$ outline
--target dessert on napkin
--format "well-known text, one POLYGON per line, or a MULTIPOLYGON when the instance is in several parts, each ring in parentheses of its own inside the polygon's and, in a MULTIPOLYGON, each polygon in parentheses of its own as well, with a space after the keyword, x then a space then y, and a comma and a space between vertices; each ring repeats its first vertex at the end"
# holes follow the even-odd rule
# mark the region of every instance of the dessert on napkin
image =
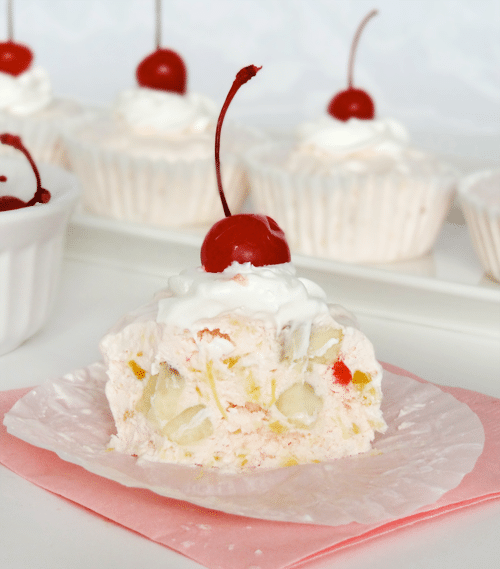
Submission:
MULTIPOLYGON (((382 371, 369 340, 359 331, 342 308, 328 304, 324 292, 313 282, 296 277, 284 233, 270 217, 252 214, 231 215, 222 189, 216 136, 216 160, 220 192, 226 216, 210 229, 201 248, 202 267, 171 278, 168 289, 158 294, 153 302, 124 317, 102 340, 101 347, 107 369, 106 393, 117 430, 108 448, 150 460, 219 468, 225 471, 259 468, 273 468, 332 459, 367 451, 376 433, 386 429, 380 408, 382 371)), ((252 65, 240 71, 223 108, 218 125, 219 135, 225 112, 238 87, 259 71, 252 65)))

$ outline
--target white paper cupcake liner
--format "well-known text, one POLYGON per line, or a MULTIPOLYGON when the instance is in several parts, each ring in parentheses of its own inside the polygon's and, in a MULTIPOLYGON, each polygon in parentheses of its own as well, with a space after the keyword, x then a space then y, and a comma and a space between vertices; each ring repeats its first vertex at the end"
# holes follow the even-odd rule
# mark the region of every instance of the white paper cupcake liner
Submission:
POLYGON ((490 170, 472 174, 461 180, 458 186, 459 198, 474 248, 487 275, 500 282, 500 170, 490 171, 490 170), (473 191, 479 184, 490 184, 494 193, 496 189, 497 199, 496 203, 488 203, 473 191))
MULTIPOLYGON (((72 169, 79 176, 84 190, 82 202, 84 209, 93 214, 138 223, 164 227, 179 227, 188 225, 211 224, 224 216, 216 181, 213 146, 207 149, 207 157, 191 160, 185 159, 169 160, 159 158, 156 151, 154 157, 133 155, 126 149, 122 150, 110 149, 84 141, 69 131, 65 136, 72 169)), ((232 213, 238 213, 248 194, 248 179, 238 152, 226 152, 221 157, 221 169, 223 185, 227 201, 232 213)), ((261 141, 260 135, 241 131, 235 133, 235 138, 241 137, 240 145, 250 144, 256 137, 261 141)))
POLYGON ((350 523, 376 523, 409 515, 421 507, 435 502, 446 492, 458 486, 464 475, 472 470, 484 447, 484 430, 479 419, 468 406, 430 384, 384 371, 382 408, 389 429, 375 438, 372 451, 352 457, 275 469, 259 469, 236 474, 227 474, 214 469, 138 460, 130 455, 107 451, 110 435, 115 427, 104 390, 107 377, 104 364, 100 362, 42 384, 20 399, 5 416, 4 423, 9 433, 31 444, 53 451, 64 460, 81 466, 91 472, 131 487, 144 488, 161 495, 233 514, 276 521, 337 526, 350 523))
MULTIPOLYGON (((51 200, 46 204, 10 211, 0 212, 0 356, 14 349, 40 329, 47 319, 52 309, 56 296, 63 255, 63 248, 67 222, 79 193, 79 187, 76 177, 58 168, 47 165, 39 167, 43 186, 52 193, 51 200)), ((0 170, 6 161, 13 162, 15 158, 3 157, 0 160, 0 170)), ((24 164, 23 159, 17 161, 24 164)))
POLYGON ((416 258, 428 252, 433 246, 449 209, 454 191, 455 177, 453 171, 445 166, 440 166, 429 172, 409 175, 396 169, 382 173, 338 171, 330 175, 290 172, 282 165, 290 148, 285 145, 272 144, 255 147, 247 155, 249 179, 255 211, 272 216, 284 230, 293 252, 347 262, 384 263, 416 258))
MULTIPOLYGON (((23 142, 37 163, 42 162, 53 164, 68 169, 68 162, 62 132, 66 126, 75 120, 79 120, 85 114, 85 110, 76 102, 62 100, 54 102, 53 112, 42 112, 33 115, 19 116, 0 111, 0 132, 7 132, 20 136, 23 142)), ((0 144, 0 153, 15 156, 15 152, 9 147, 0 144)))

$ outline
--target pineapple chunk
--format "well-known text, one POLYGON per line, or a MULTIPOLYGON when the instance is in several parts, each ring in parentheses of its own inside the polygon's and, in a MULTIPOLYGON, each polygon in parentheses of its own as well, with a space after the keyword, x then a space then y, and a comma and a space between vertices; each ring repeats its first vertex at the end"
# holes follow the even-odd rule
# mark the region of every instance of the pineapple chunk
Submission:
POLYGON ((308 428, 312 426, 316 420, 323 403, 322 398, 316 395, 312 386, 307 383, 296 383, 281 394, 276 402, 276 406, 281 413, 286 416, 289 422, 293 425, 299 428, 308 428))
POLYGON ((309 341, 308 355, 311 363, 318 363, 327 365, 336 360, 339 353, 343 335, 342 330, 324 326, 317 326, 312 328, 309 341))
POLYGON ((156 426, 158 426, 174 417, 177 412, 177 404, 185 384, 185 379, 173 368, 164 362, 160 366, 159 374, 149 377, 141 398, 136 405, 136 410, 144 415, 151 422, 156 426))
POLYGON ((292 330, 287 325, 282 331, 278 339, 280 346, 279 362, 282 363, 284 362, 291 363, 299 357, 299 353, 303 338, 303 332, 301 328, 297 328, 292 330))
POLYGON ((187 445, 195 443, 209 436, 213 433, 213 427, 212 423, 208 417, 199 416, 206 408, 204 405, 200 404, 186 409, 167 423, 161 430, 162 434, 167 437, 173 442, 182 445, 187 445))
POLYGON ((156 386, 156 390, 154 394, 151 398, 151 404, 158 420, 163 421, 170 419, 176 415, 178 401, 181 395, 185 385, 185 379, 179 373, 179 372, 165 363, 161 363, 156 386))

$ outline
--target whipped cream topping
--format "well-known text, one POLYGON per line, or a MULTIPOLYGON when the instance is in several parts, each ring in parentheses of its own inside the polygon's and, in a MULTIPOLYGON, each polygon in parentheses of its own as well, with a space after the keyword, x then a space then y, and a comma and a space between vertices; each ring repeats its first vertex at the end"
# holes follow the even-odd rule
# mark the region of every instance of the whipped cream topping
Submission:
POLYGON ((185 132, 193 133, 206 131, 216 121, 218 109, 214 102, 202 95, 195 93, 189 93, 184 95, 142 87, 138 87, 121 92, 114 104, 114 111, 120 117, 133 129, 146 134, 151 133, 175 134, 185 132))
POLYGON ((184 271, 179 275, 170 278, 168 283, 172 296, 160 300, 157 318, 157 322, 170 324, 180 328, 192 330, 203 327, 202 320, 225 314, 234 313, 249 317, 256 318, 275 326, 278 333, 285 325, 302 325, 320 315, 329 313, 325 292, 315 283, 307 279, 295 277, 295 267, 290 263, 257 267, 249 263, 240 264, 235 262, 221 273, 209 273, 200 268, 184 271))
POLYGON ((16 115, 23 116, 33 114, 47 107, 52 100, 52 91, 49 76, 45 69, 38 67, 33 67, 16 77, 7 73, 0 73, 0 110, 4 110, 16 115))
POLYGON ((330 155, 337 156, 346 156, 368 150, 389 155, 398 155, 407 145, 409 141, 408 133, 403 125, 392 119, 383 119, 363 120, 352 118, 345 122, 339 121, 328 115, 322 117, 315 121, 306 123, 299 127, 297 134, 300 140, 300 147, 318 149, 330 155))

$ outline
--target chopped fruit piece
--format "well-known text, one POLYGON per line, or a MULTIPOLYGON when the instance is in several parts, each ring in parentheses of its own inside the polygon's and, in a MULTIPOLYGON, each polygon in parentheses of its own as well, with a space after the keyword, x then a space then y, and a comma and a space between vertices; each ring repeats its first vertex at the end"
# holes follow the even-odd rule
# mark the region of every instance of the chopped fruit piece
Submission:
POLYGON ((141 367, 133 360, 131 360, 127 363, 138 380, 142 381, 145 377, 146 375, 146 371, 141 367))
POLYGON ((348 367, 344 363, 343 361, 339 359, 334 363, 333 368, 333 373, 335 380, 335 382, 341 385, 346 386, 350 383, 352 379, 352 375, 348 367))
POLYGON ((219 399, 216 387, 216 382, 214 374, 213 366, 213 362, 209 361, 206 365, 206 376, 212 392, 214 399, 219 410, 224 418, 227 418, 227 415, 219 399))
POLYGON ((184 378, 173 368, 164 363, 162 363, 158 374, 149 377, 145 387, 141 398, 136 405, 136 410, 144 415, 151 422, 158 428, 162 422, 169 420, 175 416, 177 412, 177 404, 185 384, 184 378))
POLYGON ((236 356, 234 357, 229 357, 223 360, 223 363, 230 369, 238 362, 241 356, 236 356))
POLYGON ((281 434, 287 431, 287 427, 278 421, 269 424, 269 429, 277 434, 281 434))
POLYGON ((295 360, 295 356, 299 351, 303 336, 303 332, 299 327, 292 330, 287 325, 282 331, 278 340, 281 346, 281 350, 279 358, 279 362, 291 362, 295 360))
POLYGON ((256 383, 255 378, 251 370, 250 369, 246 377, 245 386, 246 392, 251 401, 256 402, 260 400, 261 391, 260 386, 256 383))
POLYGON ((155 376, 150 376, 145 386, 141 399, 137 403, 135 409, 147 417, 151 408, 151 399, 155 392, 158 375, 153 375, 155 376))
POLYGON ((296 383, 281 394, 276 403, 278 410, 285 415, 290 423, 299 428, 307 428, 312 426, 323 404, 322 398, 316 395, 311 385, 307 383, 296 383))
POLYGON ((202 330, 198 331, 197 336, 199 340, 205 340, 211 342, 215 338, 221 338, 226 340, 231 341, 230 337, 225 333, 221 333, 220 328, 217 328, 213 330, 209 330, 207 327, 202 330))
POLYGON ((328 364, 336 359, 340 350, 343 334, 341 329, 336 329, 329 327, 320 326, 312 328, 310 335, 308 353, 311 362, 313 363, 328 364))
POLYGON ((287 467, 294 466, 299 464, 298 460, 294 457, 293 456, 284 461, 282 465, 283 467, 287 467))
POLYGON ((365 373, 358 370, 356 370, 354 374, 352 379, 352 383, 360 390, 364 388, 367 384, 371 382, 371 379, 370 375, 365 373))
POLYGON ((179 373, 179 372, 165 363, 161 365, 156 386, 156 392, 151 398, 151 404, 156 416, 158 420, 163 421, 171 419, 176 414, 178 402, 185 385, 185 379, 179 373))
POLYGON ((185 445, 197 442, 211 435, 213 431, 213 427, 209 418, 205 417, 200 421, 199 415, 207 408, 203 405, 196 405, 185 410, 165 425, 162 430, 162 434, 166 436, 172 441, 178 444, 185 445))

